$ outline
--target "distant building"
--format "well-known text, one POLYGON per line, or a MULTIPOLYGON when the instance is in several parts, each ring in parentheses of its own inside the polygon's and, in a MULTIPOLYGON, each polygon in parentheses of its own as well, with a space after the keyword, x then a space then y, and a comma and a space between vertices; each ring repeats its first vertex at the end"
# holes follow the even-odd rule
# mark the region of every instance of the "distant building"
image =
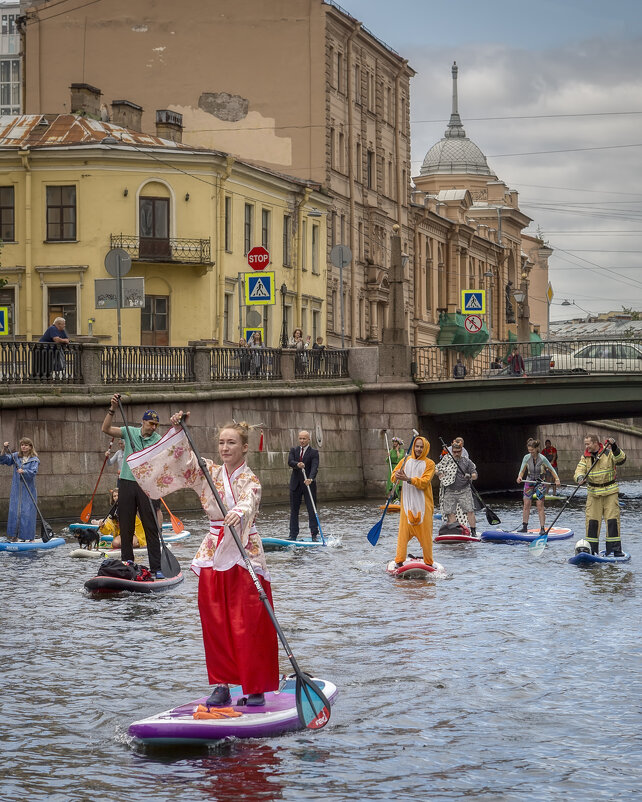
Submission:
POLYGON ((135 122, 141 108, 130 102, 112 103, 109 122, 97 119, 101 92, 90 85, 73 85, 74 104, 83 114, 25 115, 0 120, 0 224, 3 242, 0 276, 9 282, 0 291, 0 304, 9 308, 10 338, 36 340, 57 315, 65 317, 70 335, 87 335, 90 331, 106 344, 117 344, 116 310, 100 299, 96 279, 109 279, 104 260, 110 248, 124 249, 131 257, 132 267, 126 278, 144 278, 143 308, 122 311, 122 342, 133 345, 184 345, 193 340, 236 345, 245 328, 261 328, 265 344, 278 347, 284 320, 291 332, 296 305, 306 310, 308 332, 325 337, 326 264, 322 256, 326 248, 324 221, 307 217, 313 209, 326 214, 329 200, 316 182, 297 179, 243 162, 220 152, 180 143, 180 115, 162 110, 157 113, 157 135, 140 133, 135 122), (269 271, 274 273, 275 304, 246 303, 240 282, 246 274, 256 275, 248 265, 247 254, 253 244, 264 244, 271 256, 269 271), (287 280, 288 290, 282 297, 278 290, 287 280), (306 226, 295 226, 294 219, 306 220, 306 226), (126 116, 132 127, 117 124, 126 116), (307 254, 305 263, 296 254, 307 254))
POLYGON ((519 209, 518 192, 510 189, 492 172, 482 151, 466 134, 458 110, 457 79, 458 67, 452 66, 453 96, 451 116, 443 138, 428 150, 418 176, 414 177, 415 268, 416 284, 426 300, 416 306, 416 340, 418 344, 433 336, 439 344, 464 344, 471 341, 464 328, 461 306, 461 289, 485 289, 490 309, 486 316, 493 340, 517 337, 521 321, 525 340, 534 325, 545 334, 547 323, 546 289, 548 285, 548 258, 552 252, 542 241, 522 233, 532 220, 519 209), (513 293, 525 287, 526 300, 518 304, 513 293))
MULTIPOLYGON (((622 312, 609 312, 593 316, 589 315, 582 318, 575 318, 567 320, 550 322, 551 338, 584 339, 604 339, 637 338, 642 337, 642 319, 635 320, 632 315, 622 312)), ((642 310, 638 310, 638 315, 642 314, 642 310)))

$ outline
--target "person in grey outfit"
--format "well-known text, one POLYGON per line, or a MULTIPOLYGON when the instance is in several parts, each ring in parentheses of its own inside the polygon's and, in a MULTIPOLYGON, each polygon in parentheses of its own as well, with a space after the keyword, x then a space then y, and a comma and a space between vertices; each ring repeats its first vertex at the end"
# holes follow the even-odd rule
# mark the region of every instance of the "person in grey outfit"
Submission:
MULTIPOLYGON (((459 468, 452 483, 444 487, 442 510, 447 516, 447 523, 452 525, 456 520, 456 509, 458 504, 466 514, 472 536, 476 536, 476 522, 471 484, 478 476, 475 463, 468 457, 464 457, 462 453, 463 444, 455 440, 449 450, 452 457, 456 462, 459 468)), ((440 480, 443 474, 438 473, 440 480)))

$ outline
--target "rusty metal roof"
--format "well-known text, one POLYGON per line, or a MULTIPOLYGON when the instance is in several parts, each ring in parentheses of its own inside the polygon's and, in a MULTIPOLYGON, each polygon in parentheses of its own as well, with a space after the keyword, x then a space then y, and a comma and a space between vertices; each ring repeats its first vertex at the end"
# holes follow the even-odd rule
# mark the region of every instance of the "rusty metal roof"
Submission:
POLYGON ((35 148, 61 146, 95 145, 110 137, 110 141, 103 143, 115 146, 121 144, 130 146, 169 149, 180 151, 197 151, 208 152, 206 149, 179 143, 148 134, 134 131, 111 123, 71 114, 65 114, 47 118, 43 115, 0 116, 0 148, 35 148))

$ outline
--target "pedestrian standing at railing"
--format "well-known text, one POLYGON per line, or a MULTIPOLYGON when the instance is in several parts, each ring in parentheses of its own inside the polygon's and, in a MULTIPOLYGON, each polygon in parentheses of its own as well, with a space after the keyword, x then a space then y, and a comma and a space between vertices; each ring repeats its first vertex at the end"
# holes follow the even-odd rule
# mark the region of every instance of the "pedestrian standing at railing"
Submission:
POLYGON ((511 354, 508 358, 508 365, 511 376, 521 376, 525 375, 525 367, 524 360, 517 346, 514 346, 511 354))
MULTIPOLYGON (((250 368, 251 375, 258 376, 263 373, 263 366, 264 354, 257 350, 253 350, 251 355, 250 368)), ((264 349, 265 347, 262 340, 262 335, 260 331, 254 331, 250 343, 250 349, 264 349)))
POLYGON ((458 357, 457 361, 453 368, 453 377, 456 379, 464 379, 467 372, 466 368, 461 359, 461 357, 458 357))
POLYGON ((65 357, 62 348, 70 343, 70 339, 65 329, 66 323, 65 319, 58 316, 43 334, 39 341, 42 345, 35 346, 33 350, 33 375, 40 378, 50 378, 55 371, 65 371, 65 357))
POLYGON ((235 355, 236 355, 239 361, 239 370, 242 377, 247 377, 250 367, 251 355, 249 349, 248 342, 243 338, 241 338, 238 344, 238 348, 235 355))
POLYGON ((312 346, 313 356, 312 354, 313 365, 313 369, 316 374, 320 372, 323 353, 325 349, 325 345, 323 343, 323 337, 319 336, 316 341, 312 346))

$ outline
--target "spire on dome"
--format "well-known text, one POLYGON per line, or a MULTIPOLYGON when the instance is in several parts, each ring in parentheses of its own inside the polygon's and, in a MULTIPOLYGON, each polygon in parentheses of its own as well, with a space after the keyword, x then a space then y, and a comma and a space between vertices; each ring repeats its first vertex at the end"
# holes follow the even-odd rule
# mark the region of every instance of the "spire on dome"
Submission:
POLYGON ((450 138, 465 138, 466 134, 458 110, 457 78, 458 72, 457 62, 453 62, 452 71, 453 86, 452 93, 452 108, 451 115, 448 126, 445 132, 445 137, 450 138))

